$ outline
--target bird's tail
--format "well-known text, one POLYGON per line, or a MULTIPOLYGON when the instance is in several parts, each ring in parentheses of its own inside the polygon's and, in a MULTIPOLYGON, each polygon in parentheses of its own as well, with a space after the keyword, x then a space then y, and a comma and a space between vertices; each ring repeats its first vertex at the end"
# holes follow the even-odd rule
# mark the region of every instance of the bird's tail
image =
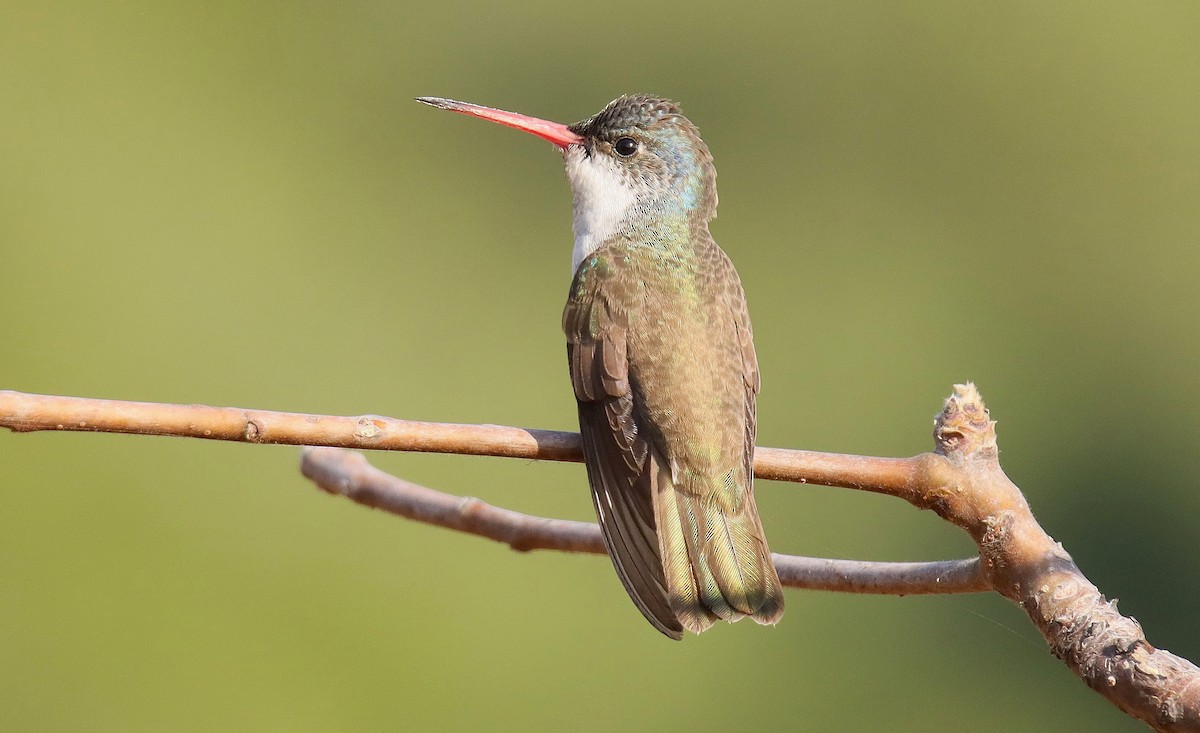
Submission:
POLYGON ((713 480, 706 477, 677 476, 668 468, 660 467, 659 480, 655 482, 654 503, 661 557, 670 605, 684 627, 695 633, 701 633, 719 619, 732 622, 748 616, 760 624, 773 625, 779 621, 784 611, 782 588, 768 548, 750 487, 738 487, 732 471, 716 486, 705 486, 713 480))

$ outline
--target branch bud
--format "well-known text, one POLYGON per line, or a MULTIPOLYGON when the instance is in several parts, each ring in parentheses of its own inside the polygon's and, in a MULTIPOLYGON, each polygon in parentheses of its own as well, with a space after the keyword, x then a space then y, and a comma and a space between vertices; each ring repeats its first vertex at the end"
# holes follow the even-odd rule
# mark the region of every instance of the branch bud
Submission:
POLYGON ((974 384, 968 383, 954 385, 954 392, 946 401, 942 412, 936 417, 934 433, 936 452, 949 458, 960 459, 976 458, 995 459, 998 453, 995 427, 996 421, 990 419, 989 412, 974 384))

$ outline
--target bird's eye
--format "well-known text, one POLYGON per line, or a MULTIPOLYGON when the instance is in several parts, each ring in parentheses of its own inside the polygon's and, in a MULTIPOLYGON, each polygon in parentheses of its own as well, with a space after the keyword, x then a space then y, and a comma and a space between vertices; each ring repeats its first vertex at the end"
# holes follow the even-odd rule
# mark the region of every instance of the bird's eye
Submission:
POLYGON ((616 141, 613 148, 617 155, 621 157, 629 157, 636 153, 638 149, 638 145, 637 141, 630 137, 622 137, 616 141))

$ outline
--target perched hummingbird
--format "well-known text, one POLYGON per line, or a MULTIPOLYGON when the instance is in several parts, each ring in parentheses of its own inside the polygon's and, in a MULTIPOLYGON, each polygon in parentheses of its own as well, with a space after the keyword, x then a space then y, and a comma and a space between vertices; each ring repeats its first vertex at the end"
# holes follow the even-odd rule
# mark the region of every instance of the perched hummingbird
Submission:
POLYGON ((569 126, 459 101, 424 97, 419 102, 525 130, 559 147, 573 193, 574 274, 563 316, 571 380, 576 399, 592 498, 609 555, 630 597, 653 626, 672 639, 680 639, 684 628, 699 634, 719 619, 734 621, 747 616, 762 624, 775 624, 783 614, 783 594, 756 508, 751 482, 759 374, 743 288, 733 265, 711 237, 707 223, 715 216, 717 203, 713 158, 695 127, 672 101, 643 94, 618 97, 593 117, 569 126))

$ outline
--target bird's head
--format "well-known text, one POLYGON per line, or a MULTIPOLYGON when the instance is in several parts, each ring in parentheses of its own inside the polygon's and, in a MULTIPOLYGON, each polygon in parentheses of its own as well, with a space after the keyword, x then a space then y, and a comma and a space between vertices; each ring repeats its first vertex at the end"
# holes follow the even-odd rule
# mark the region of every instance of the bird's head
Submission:
POLYGON ((670 100, 640 94, 618 97, 595 115, 568 128, 582 138, 582 143, 563 149, 566 168, 576 199, 613 197, 611 189, 618 188, 631 192, 643 214, 681 213, 707 220, 715 216, 717 200, 713 159, 697 129, 670 100))
POLYGON ((447 99, 424 97, 417 101, 523 130, 551 142, 561 150, 574 197, 575 263, 615 234, 629 234, 635 227, 667 219, 707 222, 716 215, 717 198, 713 160, 696 127, 681 112, 677 104, 669 100, 637 93, 616 98, 593 116, 569 126, 510 112, 447 99))

